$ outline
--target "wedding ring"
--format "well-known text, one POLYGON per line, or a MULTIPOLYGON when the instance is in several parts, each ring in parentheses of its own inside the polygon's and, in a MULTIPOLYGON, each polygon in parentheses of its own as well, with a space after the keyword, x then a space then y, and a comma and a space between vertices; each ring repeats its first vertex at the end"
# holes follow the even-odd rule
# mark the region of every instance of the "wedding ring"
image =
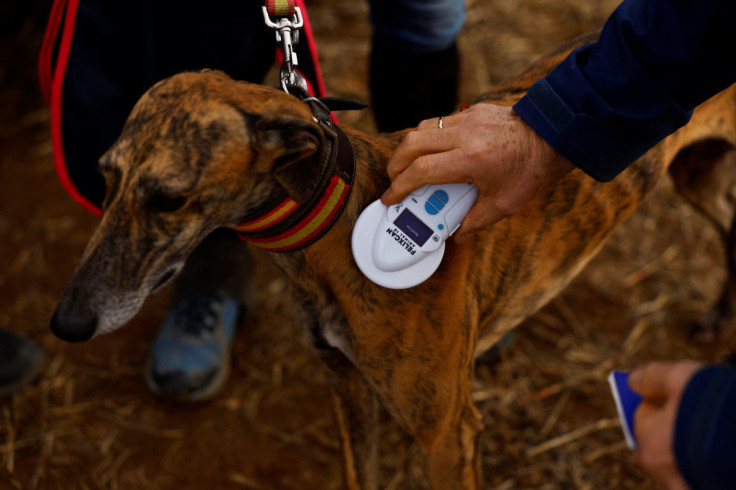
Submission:
POLYGON ((439 129, 441 129, 443 128, 443 120, 444 116, 441 116, 439 119, 439 125, 438 123, 439 129))

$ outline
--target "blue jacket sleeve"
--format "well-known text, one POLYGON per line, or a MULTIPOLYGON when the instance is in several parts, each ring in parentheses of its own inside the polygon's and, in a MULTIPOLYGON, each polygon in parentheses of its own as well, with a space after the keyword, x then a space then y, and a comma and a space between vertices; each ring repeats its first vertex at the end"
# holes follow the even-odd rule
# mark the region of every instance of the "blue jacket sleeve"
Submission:
POLYGON ((686 387, 681 400, 675 424, 674 449, 678 467, 690 487, 695 490, 722 490, 733 489, 736 481, 736 366, 708 366, 695 374, 686 387))
POLYGON ((736 64, 733 55, 736 3, 732 0, 624 0, 605 23, 598 42, 576 49, 546 77, 536 82, 513 109, 560 153, 588 174, 600 181, 609 181, 661 140, 687 123, 695 106, 736 82, 736 64))

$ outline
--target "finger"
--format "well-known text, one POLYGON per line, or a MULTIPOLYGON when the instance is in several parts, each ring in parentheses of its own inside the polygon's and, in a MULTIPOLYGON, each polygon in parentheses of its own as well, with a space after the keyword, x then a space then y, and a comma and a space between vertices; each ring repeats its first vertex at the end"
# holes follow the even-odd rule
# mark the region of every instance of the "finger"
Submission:
POLYGON ((660 405, 646 401, 643 401, 636 410, 634 416, 632 429, 637 443, 637 447, 634 453, 634 457, 638 465, 650 473, 655 473, 655 470, 658 465, 657 461, 663 457, 663 450, 662 446, 664 439, 664 435, 662 429, 662 422, 664 415, 663 409, 660 405))
MULTIPOLYGON (((446 129, 451 127, 457 123, 460 119, 458 117, 458 113, 436 117, 421 121, 417 128, 422 130, 429 129, 446 129), (440 120, 442 124, 440 128, 440 120)), ((463 115, 463 116, 467 117, 467 114, 463 115)))
POLYGON ((409 132, 394 153, 387 166, 387 170, 390 180, 402 172, 417 158, 425 155, 449 151, 457 146, 457 136, 455 131, 445 131, 456 125, 457 115, 451 115, 428 119, 420 122, 416 130, 409 132), (440 129, 440 121, 442 121, 442 126, 440 129))
POLYGON ((658 422, 661 416, 662 409, 661 405, 644 400, 637 408, 634 414, 634 425, 633 430, 639 444, 639 450, 647 448, 648 434, 652 429, 652 426, 658 422))
POLYGON ((449 117, 442 116, 440 117, 436 117, 421 121, 417 127, 418 131, 419 130, 440 129, 447 127, 449 117), (440 121, 442 121, 442 128, 440 126, 440 121))
POLYGON ((455 144, 453 135, 438 129, 419 130, 408 133, 391 158, 387 166, 387 171, 388 175, 391 180, 404 171, 418 158, 424 156, 449 151, 454 148, 455 144))
POLYGON ((471 182, 470 177, 461 171, 458 163, 462 157, 460 150, 453 150, 444 152, 422 156, 416 159, 407 169, 396 176, 392 181, 390 186, 381 198, 382 202, 387 205, 395 204, 403 199, 411 192, 427 184, 441 184, 471 182))
POLYGON ((490 227, 494 224, 508 216, 492 205, 492 201, 477 201, 463 220, 461 225, 455 233, 455 238, 459 243, 463 243, 472 235, 490 227))

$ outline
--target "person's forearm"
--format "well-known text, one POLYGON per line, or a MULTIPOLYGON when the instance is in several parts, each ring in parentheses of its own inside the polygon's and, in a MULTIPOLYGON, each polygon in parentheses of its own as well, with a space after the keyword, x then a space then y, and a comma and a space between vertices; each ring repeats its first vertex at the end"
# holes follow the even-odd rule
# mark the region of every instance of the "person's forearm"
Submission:
POLYGON ((674 448, 677 465, 688 484, 694 489, 721 490, 732 489, 736 483, 736 366, 709 366, 696 373, 686 387, 681 400, 675 425, 674 438, 674 448))
POLYGON ((625 0, 606 22, 599 42, 578 49, 546 77, 536 83, 514 107, 521 117, 558 151, 586 173, 601 181, 610 180, 662 139, 687 122, 694 107, 736 81, 736 63, 722 56, 733 43, 732 27, 736 18, 736 2, 724 0, 625 0))

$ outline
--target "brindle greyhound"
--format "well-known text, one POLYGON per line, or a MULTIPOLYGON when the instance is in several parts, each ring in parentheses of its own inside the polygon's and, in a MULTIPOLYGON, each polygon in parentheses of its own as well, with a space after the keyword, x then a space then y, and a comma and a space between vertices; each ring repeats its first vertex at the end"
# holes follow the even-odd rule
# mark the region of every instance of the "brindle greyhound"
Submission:
MULTIPOLYGON (((320 118, 319 103, 304 101, 275 89, 233 81, 221 72, 183 73, 156 84, 138 101, 119 139, 99 162, 108 184, 103 214, 52 320, 52 331, 66 340, 84 340, 120 327, 138 311, 147 296, 172 278, 201 239, 217 228, 230 226, 264 249, 288 277, 307 332, 334 375, 335 408, 343 449, 346 487, 376 489, 376 415, 379 401, 416 440, 426 457, 429 480, 435 489, 479 489, 478 440, 482 421, 470 398, 474 357, 544 305, 566 285, 598 251, 612 231, 629 216, 669 168, 674 169, 678 186, 718 225, 732 248, 736 151, 736 85, 699 107, 690 123, 646 154, 612 183, 599 183, 576 170, 518 213, 459 245, 450 239, 442 265, 428 281, 410 290, 387 290, 368 281, 354 264, 350 247, 351 232, 360 212, 389 186, 385 166, 404 133, 371 137, 346 127, 345 134, 320 118)), ((528 71, 484 96, 481 100, 510 106, 535 81, 562 60, 571 45, 536 64, 528 71)), ((726 287, 720 307, 729 314, 733 280, 726 287)))

